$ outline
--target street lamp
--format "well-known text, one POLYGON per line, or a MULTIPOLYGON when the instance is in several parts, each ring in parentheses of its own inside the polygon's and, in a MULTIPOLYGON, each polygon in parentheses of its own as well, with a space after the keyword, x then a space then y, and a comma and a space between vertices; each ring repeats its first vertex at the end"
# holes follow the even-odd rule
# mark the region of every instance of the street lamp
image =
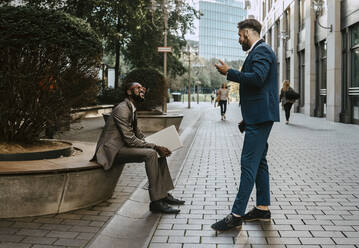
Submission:
MULTIPOLYGON (((151 0, 151 10, 153 11, 157 8, 161 8, 163 13, 164 29, 164 47, 160 48, 159 46, 158 51, 159 52, 163 52, 164 54, 164 69, 163 73, 166 80, 167 80, 167 52, 170 52, 171 48, 167 48, 167 43, 168 23, 168 14, 167 10, 168 6, 168 0, 162 0, 160 4, 156 4, 156 0, 151 0)), ((167 96, 166 94, 163 98, 162 107, 162 111, 164 114, 167 113, 167 96)))

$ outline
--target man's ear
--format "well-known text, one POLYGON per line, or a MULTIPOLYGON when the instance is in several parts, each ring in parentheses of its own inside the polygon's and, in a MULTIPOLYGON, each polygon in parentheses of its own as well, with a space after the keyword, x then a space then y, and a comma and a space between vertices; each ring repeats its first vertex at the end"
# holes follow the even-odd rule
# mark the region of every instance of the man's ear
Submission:
POLYGON ((127 94, 128 96, 132 95, 132 91, 131 90, 127 90, 127 94))

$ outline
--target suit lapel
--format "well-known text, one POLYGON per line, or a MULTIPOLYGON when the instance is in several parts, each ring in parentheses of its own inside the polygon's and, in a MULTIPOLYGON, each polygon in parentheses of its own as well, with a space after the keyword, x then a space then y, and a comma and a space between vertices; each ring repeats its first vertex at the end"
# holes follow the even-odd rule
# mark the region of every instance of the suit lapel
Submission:
POLYGON ((249 59, 251 55, 252 57, 253 53, 252 53, 258 45, 264 42, 263 38, 262 40, 261 38, 255 45, 252 49, 248 54, 245 60, 241 69, 241 72, 243 72, 246 64, 250 59, 249 59))

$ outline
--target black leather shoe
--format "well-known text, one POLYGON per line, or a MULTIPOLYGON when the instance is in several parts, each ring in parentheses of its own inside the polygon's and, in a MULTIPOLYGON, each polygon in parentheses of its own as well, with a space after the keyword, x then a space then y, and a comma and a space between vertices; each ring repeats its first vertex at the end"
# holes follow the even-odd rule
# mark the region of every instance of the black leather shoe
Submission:
POLYGON ((165 198, 164 199, 165 202, 172 205, 184 205, 185 201, 174 198, 171 194, 168 193, 168 196, 165 198))
POLYGON ((212 224, 211 228, 216 231, 221 231, 219 232, 230 230, 237 227, 241 227, 242 225, 242 221, 243 221, 242 217, 236 217, 232 214, 229 214, 228 216, 223 219, 213 224, 212 224))
POLYGON ((271 212, 268 210, 261 210, 255 207, 253 209, 243 216, 243 220, 246 221, 270 221, 271 219, 271 212))
POLYGON ((168 205, 165 201, 161 200, 157 200, 150 203, 150 211, 154 213, 174 214, 178 214, 180 211, 179 209, 175 209, 168 205))

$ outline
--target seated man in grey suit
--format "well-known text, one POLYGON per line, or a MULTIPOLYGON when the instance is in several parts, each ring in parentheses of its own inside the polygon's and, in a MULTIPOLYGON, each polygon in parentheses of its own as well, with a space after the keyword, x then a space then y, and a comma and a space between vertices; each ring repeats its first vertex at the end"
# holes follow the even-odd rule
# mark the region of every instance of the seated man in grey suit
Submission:
POLYGON ((168 192, 174 188, 173 182, 169 172, 166 157, 171 155, 171 151, 165 147, 146 142, 143 134, 137 126, 136 109, 136 104, 144 100, 146 89, 136 82, 132 82, 124 86, 126 98, 114 108, 111 114, 107 120, 104 128, 98 141, 95 154, 92 160, 103 166, 106 171, 116 164, 119 165, 125 163, 139 163, 144 162, 149 183, 150 207, 150 211, 171 214, 177 214, 181 210, 173 208, 167 204, 182 205, 186 202, 176 199, 168 192))

